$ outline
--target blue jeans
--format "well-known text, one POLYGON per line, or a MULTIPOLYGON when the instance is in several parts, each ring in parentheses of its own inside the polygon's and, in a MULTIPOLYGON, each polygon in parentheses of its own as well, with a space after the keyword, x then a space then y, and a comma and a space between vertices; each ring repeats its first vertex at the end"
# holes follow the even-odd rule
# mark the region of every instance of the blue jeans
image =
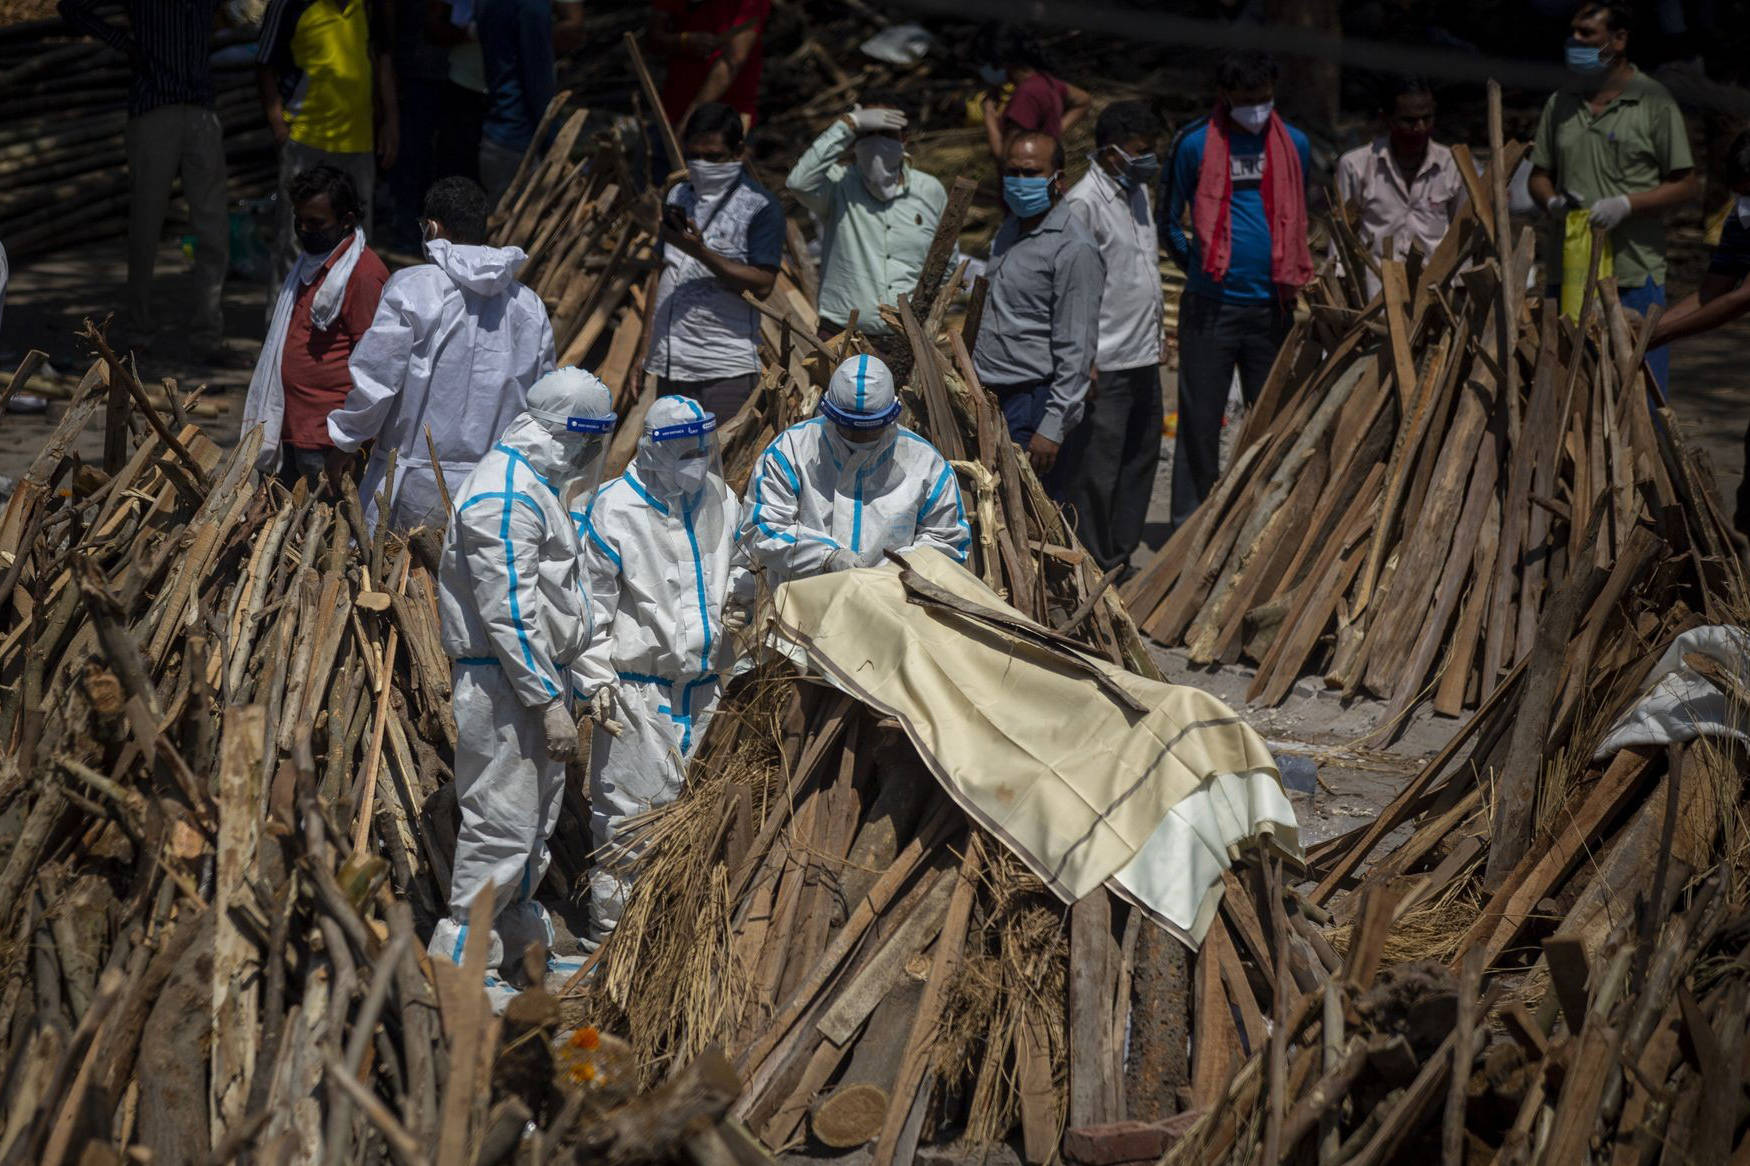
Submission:
MULTIPOLYGON (((1642 286, 1631 288, 1618 288, 1619 301, 1624 309, 1636 312, 1644 316, 1651 306, 1656 304, 1663 308, 1667 303, 1664 286, 1656 283, 1649 276, 1642 286)), ((1662 393, 1668 390, 1670 356, 1666 345, 1648 350, 1645 356, 1645 361, 1662 393)), ((1559 300, 1560 286, 1550 286, 1545 289, 1546 297, 1559 300)), ((1653 400, 1649 396, 1649 406, 1654 407, 1653 400)))
MULTIPOLYGON (((1023 456, 1043 417, 1050 398, 1050 382, 1042 382, 1035 385, 993 386, 992 390, 997 396, 1011 437, 1023 456)), ((1081 423, 1065 436, 1052 469, 1042 476, 1041 481, 1047 492, 1055 501, 1064 502, 1067 489, 1079 467, 1089 437, 1086 417, 1081 423)))
MULTIPOLYGON (((1649 276, 1644 284, 1637 288, 1619 288, 1619 299, 1624 309, 1634 311, 1644 316, 1653 305, 1664 307, 1667 303, 1664 286, 1658 284, 1649 276)), ((1647 352, 1645 360, 1662 392, 1668 391, 1670 356, 1668 347, 1662 345, 1647 352)))

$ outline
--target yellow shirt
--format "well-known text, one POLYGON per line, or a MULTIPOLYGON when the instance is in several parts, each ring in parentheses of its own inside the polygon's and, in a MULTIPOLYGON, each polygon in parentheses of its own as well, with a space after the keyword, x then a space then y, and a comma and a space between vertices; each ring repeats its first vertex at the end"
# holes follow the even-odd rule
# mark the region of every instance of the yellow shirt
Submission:
POLYGON ((311 148, 336 153, 369 153, 373 149, 374 109, 367 0, 313 0, 297 21, 291 44, 292 57, 303 74, 296 110, 289 115, 291 139, 311 148))

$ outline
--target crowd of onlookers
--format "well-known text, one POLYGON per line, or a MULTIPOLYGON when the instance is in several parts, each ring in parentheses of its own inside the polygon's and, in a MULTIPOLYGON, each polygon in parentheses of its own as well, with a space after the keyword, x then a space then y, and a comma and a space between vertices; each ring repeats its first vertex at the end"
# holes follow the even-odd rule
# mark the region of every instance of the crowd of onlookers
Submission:
MULTIPOLYGON (((1032 36, 994 24, 958 47, 982 89, 981 117, 1007 212, 984 266, 988 287, 971 362, 1048 489, 1066 504, 1091 552, 1108 568, 1126 564, 1140 542, 1162 441, 1162 253, 1186 275, 1178 316, 1171 522, 1183 522, 1212 487, 1231 390, 1250 402, 1262 387, 1317 261, 1308 240, 1314 169, 1307 135, 1276 111, 1277 65, 1262 52, 1230 52, 1216 64, 1211 109, 1167 138, 1147 102, 1116 101, 1095 114, 1090 94, 1058 76, 1032 36), (1068 182, 1065 135, 1092 115, 1094 148, 1080 181, 1068 182)), ((555 61, 584 41, 580 0, 268 0, 257 41, 261 102, 281 148, 278 271, 283 278, 257 388, 284 400, 278 464, 309 469, 376 435, 347 398, 368 388, 350 354, 379 348, 376 331, 412 332, 439 308, 395 292, 370 242, 424 249, 471 319, 488 299, 523 296, 508 248, 491 274, 464 270, 435 243, 484 245, 484 213, 507 188, 555 89, 555 61), (378 176, 387 176, 389 222, 373 222, 378 176)), ((784 209, 743 162, 756 111, 769 0, 654 0, 644 42, 661 69, 663 110, 677 128, 686 178, 665 192, 662 272, 644 366, 664 394, 683 394, 730 416, 759 384, 758 313, 744 298, 772 290, 786 241, 784 209)), ((1563 53, 1571 81, 1549 97, 1537 125, 1524 188, 1546 227, 1541 272, 1554 295, 1573 265, 1572 237, 1602 230, 1622 306, 1643 315, 1666 307, 1665 216, 1702 192, 1682 113, 1668 90, 1632 62, 1633 12, 1627 4, 1586 2, 1574 13, 1563 53)), ((135 69, 126 142, 133 185, 125 326, 129 344, 149 344, 153 330, 151 267, 173 185, 179 178, 193 218, 198 296, 190 332, 197 349, 218 349, 226 238, 223 153, 207 59, 218 0, 130 0, 128 27, 108 23, 89 0, 61 0, 65 18, 127 54, 135 69)), ((943 183, 914 164, 909 147, 919 114, 902 94, 870 91, 820 133, 786 175, 785 190, 819 222, 821 335, 853 326, 879 341, 888 328, 879 310, 915 285, 945 203, 943 183)), ((1459 159, 1435 137, 1436 95, 1426 83, 1403 77, 1381 92, 1378 136, 1340 157, 1332 211, 1353 215, 1357 237, 1375 258, 1433 252, 1467 196, 1459 159)), ((1700 293, 1664 312, 1647 357, 1659 384, 1668 381, 1668 343, 1750 308, 1746 142, 1729 151, 1727 181, 1739 195, 1700 293)), ((426 450, 402 449, 403 464, 429 460, 426 450)), ((1360 275, 1370 293, 1380 285, 1372 266, 1360 275)))

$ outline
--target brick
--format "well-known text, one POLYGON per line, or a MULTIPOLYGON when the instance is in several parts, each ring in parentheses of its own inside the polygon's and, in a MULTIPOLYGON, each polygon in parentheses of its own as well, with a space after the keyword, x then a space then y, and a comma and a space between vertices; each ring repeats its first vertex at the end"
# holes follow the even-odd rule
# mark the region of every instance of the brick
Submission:
POLYGON ((1064 1135, 1063 1150, 1065 1160, 1078 1166, 1133 1166, 1138 1163, 1154 1163, 1193 1125, 1199 1114, 1191 1111, 1154 1123, 1127 1121, 1071 1129, 1064 1135))
POLYGON ((1159 1126, 1135 1121, 1124 1121, 1068 1130, 1064 1138, 1063 1149, 1065 1158, 1078 1166, 1117 1166, 1128 1163, 1157 1160, 1163 1153, 1168 1142, 1165 1133, 1159 1126))

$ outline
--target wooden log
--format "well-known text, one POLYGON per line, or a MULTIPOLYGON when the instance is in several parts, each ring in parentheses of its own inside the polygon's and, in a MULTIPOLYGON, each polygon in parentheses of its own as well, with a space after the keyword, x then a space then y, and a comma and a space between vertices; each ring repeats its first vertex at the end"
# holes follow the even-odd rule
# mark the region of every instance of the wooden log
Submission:
POLYGON ((913 1108, 919 1108, 912 1100, 925 1086, 931 1059, 930 1051, 952 979, 959 965, 983 859, 983 835, 976 831, 971 834, 933 959, 928 984, 918 1007, 893 1095, 894 1103, 888 1109, 871 1161, 877 1166, 888 1166, 897 1161, 911 1161, 915 1153, 919 1131, 911 1119, 913 1108))
POLYGON ((212 986, 210 971, 216 916, 205 911, 187 946, 178 951, 176 962, 145 1023, 140 1037, 137 1074, 140 1090, 137 1142, 150 1150, 156 1161, 194 1161, 203 1159, 211 1148, 206 1060, 188 1056, 187 1033, 205 1028, 210 1007, 212 986))
POLYGON ((920 273, 918 282, 910 297, 913 310, 921 318, 930 316, 950 260, 956 249, 959 235, 978 185, 973 179, 960 175, 955 178, 949 190, 943 211, 938 221, 920 273))
POLYGON ((1122 1057, 1113 1044, 1113 1007, 1118 951, 1112 932, 1110 900, 1103 886, 1080 899, 1070 911, 1069 1050, 1070 1054, 1068 1120, 1071 1127, 1102 1125, 1118 1119, 1117 1084, 1122 1081, 1122 1057))
POLYGON ((266 711, 259 705, 234 706, 226 712, 218 778, 218 834, 213 901, 215 924, 211 957, 209 1110, 211 1143, 216 1146, 243 1123, 254 1072, 260 1021, 257 993, 244 987, 258 978, 261 965, 254 940, 242 932, 233 915, 259 908, 250 887, 257 875, 256 856, 260 827, 262 759, 265 751, 266 711))
MULTIPOLYGON (((1539 622, 1537 640, 1530 658, 1526 684, 1526 699, 1518 711, 1498 790, 1485 885, 1497 890, 1524 855, 1531 840, 1536 793, 1541 780, 1541 763, 1556 692, 1557 678, 1566 656, 1566 647, 1583 607, 1589 603, 1603 581, 1585 554, 1580 555, 1539 622)), ((1589 548, 1597 536, 1598 526, 1595 520, 1582 546, 1589 548)))

